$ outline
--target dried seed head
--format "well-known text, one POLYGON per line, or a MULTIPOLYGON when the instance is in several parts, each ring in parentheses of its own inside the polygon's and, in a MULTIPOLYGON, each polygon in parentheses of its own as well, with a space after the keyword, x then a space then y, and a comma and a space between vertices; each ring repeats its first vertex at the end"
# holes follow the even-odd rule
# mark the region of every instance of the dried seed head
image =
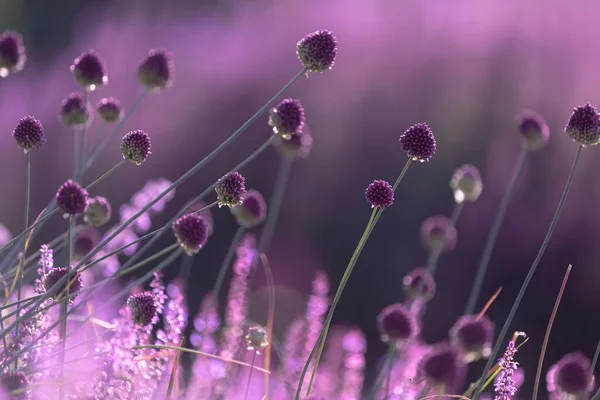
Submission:
POLYGON ((337 53, 337 40, 332 32, 325 30, 318 30, 307 35, 297 43, 297 54, 301 62, 308 72, 322 72, 330 69, 333 67, 337 53))
POLYGON ((103 120, 108 123, 119 121, 122 117, 123 111, 119 101, 113 97, 108 97, 100 100, 96 107, 97 111, 103 120))
POLYGON ((0 37, 0 78, 8 76, 11 73, 17 72, 23 69, 26 59, 26 54, 21 35, 13 31, 4 31, 0 37))
POLYGON ((468 202, 476 202, 482 191, 482 180, 479 171, 475 166, 467 164, 462 166, 455 171, 450 182, 450 187, 454 192, 455 200, 457 203, 468 202))
POLYGON ((428 218, 424 221, 421 227, 421 244, 429 251, 434 251, 437 247, 441 247, 444 252, 451 252, 456 247, 457 239, 457 233, 455 228, 448 217, 437 215, 428 218))
POLYGON ((130 309, 133 321, 137 325, 146 326, 152 323, 157 313, 158 308, 157 307, 156 300, 153 294, 149 292, 144 292, 140 293, 137 293, 130 296, 127 301, 127 305, 130 309))
POLYGON ((79 127, 84 126, 92 122, 92 111, 90 105, 84 101, 84 95, 81 93, 71 93, 68 97, 63 100, 61 107, 60 116, 63 123, 68 126, 79 127))
POLYGON ((99 86, 106 85, 108 80, 104 63, 94 50, 88 50, 75 59, 70 68, 77 83, 86 90, 94 91, 99 86))
POLYGON ((170 87, 172 84, 174 73, 174 64, 171 53, 164 49, 152 49, 141 63, 137 72, 137 77, 140 83, 150 90, 157 91, 170 87))
POLYGON ((253 326, 248 328, 247 334, 245 338, 248 344, 248 350, 253 350, 257 352, 268 345, 269 343, 266 328, 259 326, 253 326))
POLYGON ((207 240, 208 234, 207 226, 203 217, 197 214, 190 213, 184 215, 171 224, 173 231, 179 243, 189 257, 190 256, 196 254, 203 247, 207 240))
POLYGON ((242 204, 244 196, 246 195, 245 182, 245 178, 237 172, 232 172, 225 175, 217 181, 215 188, 217 195, 217 199, 219 207, 225 206, 234 207, 242 204))
POLYGON ((268 124, 273 127, 273 131, 276 135, 280 135, 284 139, 289 140, 293 136, 302 134, 305 121, 305 112, 300 101, 296 99, 284 99, 276 106, 271 109, 268 124))
POLYGON ((71 180, 67 180, 57 191, 56 198, 57 206, 62 210, 66 217, 72 215, 79 215, 84 213, 87 207, 88 193, 86 190, 77 183, 71 180))
POLYGON ((380 180, 376 180, 369 184, 365 191, 365 197, 367 201, 371 204, 372 208, 377 207, 383 209, 391 206, 394 200, 394 192, 392 186, 386 181, 380 180))
MULTIPOLYGON (((66 275, 67 275, 67 268, 63 267, 57 267, 59 268, 54 268, 47 272, 43 279, 43 285, 45 290, 48 291, 66 275)), ((79 293, 83 286, 81 275, 78 271, 71 270, 70 279, 69 294, 79 293)), ((52 296, 52 298, 58 301, 63 297, 62 292, 66 290, 67 286, 66 279, 59 287, 57 291, 52 296)), ((77 296, 72 296, 68 301, 72 304, 77 296)))
POLYGON ((451 341, 461 349, 465 355, 465 362, 473 362, 483 357, 487 359, 491 353, 491 348, 493 339, 494 325, 488 317, 484 315, 479 318, 472 315, 466 315, 459 318, 458 320, 450 330, 449 334, 451 341))
POLYGON ((379 331, 381 335, 382 341, 387 342, 391 341, 402 342, 408 341, 418 335, 420 328, 417 320, 414 314, 404 305, 397 303, 385 307, 379 314, 377 318, 379 331))
POLYGON ((124 159, 132 162, 139 166, 142 164, 151 153, 151 143, 150 138, 147 133, 142 130, 129 131, 122 139, 121 146, 121 151, 124 159))
POLYGON ((600 142, 600 115, 594 106, 589 103, 584 105, 575 107, 569 120, 566 126, 565 131, 572 140, 584 147, 596 145, 600 142))
POLYGON ((427 302, 432 299, 436 291, 436 284, 430 272, 425 268, 420 267, 415 269, 403 278, 402 287, 404 292, 407 297, 413 300, 419 300, 422 302, 427 302))
POLYGON ((532 110, 524 110, 518 119, 518 129, 521 136, 521 141, 524 147, 532 151, 536 151, 545 146, 549 139, 549 128, 541 116, 532 110))
POLYGON ((265 220, 267 213, 267 206, 264 198, 257 190, 250 190, 244 195, 242 204, 239 205, 230 209, 239 225, 247 229, 252 228, 260 224, 265 220))
POLYGON ((407 154, 410 157, 415 161, 428 162, 435 153, 436 149, 436 142, 433 133, 426 123, 419 123, 412 126, 403 133, 400 138, 399 141, 402 148, 407 154))
POLYGON ((20 119, 20 120, 13 132, 13 136, 19 148, 23 149, 25 153, 33 149, 37 149, 46 143, 46 137, 41 122, 32 116, 27 116, 20 119))
POLYGON ((112 211, 111 205, 107 199, 101 196, 96 196, 88 199, 88 205, 85 214, 84 219, 87 224, 94 227, 100 227, 104 225, 109 221, 111 217, 112 211))

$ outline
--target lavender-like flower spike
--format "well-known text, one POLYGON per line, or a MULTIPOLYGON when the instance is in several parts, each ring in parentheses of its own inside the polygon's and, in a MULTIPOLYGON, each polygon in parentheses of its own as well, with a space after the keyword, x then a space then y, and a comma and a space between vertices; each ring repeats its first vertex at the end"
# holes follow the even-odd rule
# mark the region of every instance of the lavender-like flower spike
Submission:
POLYGON ((466 315, 459 318, 458 320, 450 330, 449 336, 452 342, 462 349, 466 362, 472 362, 482 358, 487 358, 490 356, 492 343, 493 339, 494 325, 488 317, 484 315, 480 317, 472 315, 466 315))
POLYGON ((405 342, 415 337, 420 331, 420 327, 415 315, 404 305, 397 303, 384 308, 377 317, 378 325, 382 340, 385 342, 391 341, 396 342, 405 342))
POLYGON ((267 206, 264 198, 257 190, 249 190, 244 196, 242 204, 239 205, 230 209, 239 225, 247 229, 252 228, 260 224, 265 220, 267 213, 267 206))
POLYGON ((469 164, 466 164, 457 169, 452 176, 450 183, 450 187, 454 192, 455 199, 456 203, 469 202, 475 202, 481 194, 483 186, 481 176, 478 169, 474 166, 469 164))
POLYGON ((584 147, 596 145, 600 142, 600 115, 595 107, 588 103, 584 105, 575 107, 569 120, 565 128, 565 131, 572 140, 584 147))
POLYGON ((142 130, 129 131, 122 139, 121 146, 121 151, 124 159, 132 162, 139 166, 144 162, 147 157, 151 154, 151 143, 150 138, 147 133, 142 130))
POLYGON ((456 247, 457 239, 457 233, 455 227, 447 217, 441 215, 437 215, 428 218, 424 221, 421 227, 421 243, 427 250, 432 251, 438 247, 442 247, 445 252, 451 252, 456 247))
POLYGON ((11 31, 4 31, 0 37, 0 77, 5 77, 12 73, 22 70, 26 60, 25 46, 23 46, 22 37, 17 32, 11 31))
POLYGON ((513 376, 518 367, 518 363, 514 361, 514 356, 517 351, 514 340, 509 342, 503 357, 500 359, 499 364, 502 369, 497 378, 494 385, 494 389, 496 394, 494 400, 510 400, 517 390, 513 380, 513 376))
POLYGON ((172 223, 172 229, 178 241, 188 256, 196 254, 203 247, 207 240, 208 234, 208 229, 203 217, 200 215, 191 213, 184 215, 172 223))
POLYGON ((322 72, 330 69, 333 67, 337 53, 337 39, 332 32, 325 30, 318 30, 307 35, 297 43, 297 54, 300 60, 308 72, 322 72))
POLYGON ((88 225, 95 227, 100 227, 106 224, 110 220, 112 213, 112 208, 109 201, 105 198, 101 196, 96 196, 88 199, 88 205, 85 213, 84 220, 88 225))
POLYGON ((137 75, 139 82, 150 90, 157 91, 170 87, 172 84, 174 73, 174 63, 171 53, 164 49, 151 49, 138 68, 137 75))
POLYGON ((288 140, 294 135, 302 135, 305 121, 305 112, 300 101, 296 99, 285 99, 270 110, 269 125, 273 127, 273 132, 278 135, 281 135, 282 138, 288 140))
POLYGON ((127 301, 127 305, 130 309, 133 321, 137 325, 146 326, 152 323, 157 314, 157 308, 156 301, 153 294, 149 292, 143 292, 141 293, 137 293, 130 296, 127 301))
POLYGON ((248 350, 253 350, 257 352, 268 345, 269 343, 267 335, 267 332, 265 328, 257 325, 258 326, 253 326, 249 328, 246 336, 245 337, 246 341, 248 344, 248 350))
POLYGON ((33 149, 37 149, 46 143, 46 137, 41 122, 32 116, 26 116, 21 119, 13 131, 13 136, 19 148, 23 149, 25 153, 33 149))
POLYGON ((85 103, 83 94, 79 93, 71 93, 62 102, 60 113, 60 118, 65 125, 75 127, 80 127, 91 123, 92 117, 92 111, 90 105, 85 103))
POLYGON ((71 180, 67 180, 58 190, 56 196, 56 201, 57 205, 65 215, 65 217, 72 215, 79 215, 84 213, 87 207, 88 193, 81 185, 71 180))
POLYGON ((246 195, 245 182, 245 178, 237 172, 232 172, 225 175, 217 181, 215 188, 217 195, 218 206, 221 207, 223 206, 234 207, 242 204, 244 196, 246 195))
POLYGON ((415 161, 428 162, 435 153, 436 149, 436 142, 433 133, 426 123, 419 123, 412 126, 403 133, 400 138, 399 141, 402 148, 407 154, 410 157, 415 161))
POLYGON ((394 200, 394 192, 392 186, 386 181, 380 180, 376 180, 369 184, 365 191, 365 197, 367 201, 371 204, 372 208, 377 207, 383 209, 391 206, 394 200))
POLYGON ((104 121, 108 123, 115 122, 121 119, 123 114, 123 110, 120 103, 116 98, 112 97, 103 98, 97 103, 96 109, 99 114, 104 121))
POLYGON ((539 150, 545 146, 549 139, 549 128, 541 116, 532 110, 524 110, 518 118, 518 130, 521 135, 521 141, 524 147, 531 151, 535 151, 539 150))
MULTIPOLYGON (((48 291, 68 273, 67 268, 63 267, 52 268, 44 277, 42 281, 45 290, 48 291)), ((77 271, 71 270, 71 283, 69 287, 69 293, 72 294, 77 293, 82 289, 83 285, 81 274, 77 271)), ((66 290, 67 286, 66 281, 60 285, 58 292, 57 290, 52 297, 57 301, 62 298, 62 292, 66 290)), ((72 304, 77 296, 71 296, 68 303, 72 304)))
POLYGON ((565 398, 578 398, 590 392, 593 388, 593 379, 590 360, 583 353, 571 353, 562 357, 558 363, 551 367, 552 373, 548 375, 549 385, 561 396, 565 396, 565 398))
POLYGON ((104 63, 94 50, 88 50, 75 59, 70 69, 73 74, 76 82, 86 90, 94 91, 99 86, 108 84, 108 80, 104 63))

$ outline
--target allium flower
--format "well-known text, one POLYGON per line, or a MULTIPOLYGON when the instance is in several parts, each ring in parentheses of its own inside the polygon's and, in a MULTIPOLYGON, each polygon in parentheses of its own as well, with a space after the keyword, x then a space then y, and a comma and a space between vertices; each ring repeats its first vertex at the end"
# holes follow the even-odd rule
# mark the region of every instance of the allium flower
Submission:
POLYGON ((23 45, 21 35, 13 31, 4 31, 0 37, 0 77, 6 77, 10 73, 21 71, 26 61, 25 47, 23 45))
POLYGON ((273 127, 273 133, 280 135, 284 139, 289 140, 294 135, 302 135, 305 121, 305 112, 300 101, 296 99, 285 99, 270 110, 269 125, 273 127))
POLYGON ((318 30, 307 35, 297 43, 297 54, 301 62, 308 72, 322 72, 333 67, 337 53, 337 39, 332 32, 325 30, 318 30))
POLYGON ((461 353, 456 347, 447 343, 440 343, 432 347, 430 351, 426 353, 420 363, 420 372, 429 385, 444 392, 449 392, 460 386, 466 375, 466 364, 463 362, 461 353))
POLYGON ((468 202, 475 202, 481 194, 483 186, 481 177, 479 171, 475 166, 467 164, 462 166, 456 170, 452 176, 450 183, 450 187, 454 192, 455 200, 457 203, 468 202))
POLYGON ((141 293, 137 293, 130 296, 127 301, 127 306, 129 307, 134 323, 141 326, 146 326, 152 323, 157 314, 157 308, 156 301, 153 294, 149 292, 143 292, 141 293))
POLYGON ((589 103, 584 105, 575 107, 564 130, 572 140, 584 147, 595 145, 600 142, 600 115, 594 106, 589 103))
POLYGON ((77 233, 73 241, 73 256, 75 260, 80 260, 84 257, 99 244, 102 237, 99 231, 93 228, 86 228, 77 233))
POLYGON ((88 50, 75 59, 70 69, 73 74, 76 82, 86 90, 94 91, 96 87, 107 84, 108 80, 104 63, 94 50, 88 50))
POLYGON ((577 398, 589 392, 593 389, 593 378, 591 368, 591 362, 586 356, 581 353, 571 353, 562 357, 557 364, 551 368, 554 372, 548 378, 551 380, 556 391, 561 395, 569 395, 577 398))
POLYGON ((310 153, 313 143, 313 136, 306 130, 300 135, 293 135, 289 140, 281 139, 275 141, 274 144, 280 155, 288 159, 293 160, 297 158, 306 158, 310 153))
POLYGON ((260 224, 265 220, 267 213, 267 206, 264 197, 257 190, 250 190, 244 195, 242 204, 239 205, 230 209, 239 225, 247 229, 252 228, 260 224))
POLYGON ((518 128, 523 146, 529 150, 536 151, 545 146, 549 139, 549 128, 541 116, 532 110, 524 110, 518 119, 518 128))
POLYGON ((151 90, 158 90, 170 87, 172 84, 174 72, 174 65, 171 53, 164 49, 151 49, 147 56, 142 62, 138 68, 137 77, 140 83, 151 90))
POLYGON ((487 358, 490 356, 494 330, 494 325, 488 317, 484 315, 480 317, 472 315, 466 315, 459 318, 458 320, 450 330, 449 337, 454 344, 461 348, 465 356, 466 362, 472 362, 477 360, 482 357, 487 358))
POLYGON ((142 130, 134 130, 125 135, 122 139, 121 146, 121 151, 124 159, 132 162, 140 166, 151 153, 151 143, 150 138, 147 133, 142 130))
POLYGON ((420 329, 416 316, 404 305, 397 303, 385 307, 379 314, 377 318, 379 331, 384 342, 404 342, 413 338, 419 333, 420 329))
POLYGON ((509 342, 503 357, 500 359, 499 364, 502 369, 495 381, 494 388, 496 395, 494 400, 511 400, 512 396, 516 393, 517 389, 513 381, 513 376, 518 367, 518 363, 514 361, 514 356, 517 351, 514 340, 509 342))
POLYGON ((60 116, 63 123, 68 126, 78 127, 83 126, 91 122, 92 114, 89 104, 85 104, 83 94, 79 93, 71 93, 68 97, 63 100, 60 113, 60 116))
POLYGON ((245 178, 237 172, 232 172, 225 175, 217 181, 215 188, 217 195, 217 199, 219 207, 225 206, 234 207, 242 204, 244 196, 246 195, 245 182, 245 178))
POLYGON ((258 352, 261 349, 269 345, 269 343, 266 329, 261 326, 253 326, 248 329, 247 336, 246 334, 245 338, 248 344, 248 350, 253 350, 258 352))
POLYGON ((0 246, 3 246, 7 244, 13 237, 10 231, 2 224, 0 224, 0 246))
POLYGON ((432 251, 440 246, 445 252, 451 252, 456 247, 457 239, 457 233, 455 228, 448 217, 437 215, 428 218, 424 221, 421 227, 421 243, 427 250, 432 251))
POLYGON ((419 300, 423 302, 428 302, 435 295, 436 289, 435 281, 431 275, 427 268, 420 267, 415 269, 403 278, 402 287, 405 294, 408 298, 415 300, 419 300))
POLYGON ((33 149, 37 149, 46 143, 46 137, 41 122, 32 116, 22 117, 13 131, 13 136, 19 148, 23 149, 25 153, 33 149))
POLYGON ((85 212, 84 221, 89 225, 95 227, 100 227, 106 224, 110 220, 112 213, 112 209, 109 201, 105 198, 101 196, 96 196, 88 199, 87 208, 85 212))
POLYGON ((58 190, 56 196, 56 201, 57 205, 65 215, 65 217, 72 215, 79 215, 84 213, 87 207, 88 193, 86 190, 77 183, 71 180, 67 180, 58 190))
MULTIPOLYGON (((63 267, 52 268, 44 277, 42 281, 45 290, 48 291, 67 274, 67 268, 63 267)), ((78 271, 71 270, 70 279, 69 294, 74 294, 79 292, 83 286, 81 275, 78 271)), ((63 297, 62 292, 66 290, 67 286, 66 281, 60 285, 58 290, 53 294, 52 298, 58 301, 63 297)), ((71 296, 68 303, 72 304, 77 296, 71 296)))
POLYGON ((428 162, 435 153, 436 149, 436 142, 433 133, 426 123, 418 123, 407 129, 400 137, 399 141, 402 148, 407 154, 410 157, 415 161, 428 162))
POLYGON ((208 234, 206 222, 205 222, 203 217, 197 214, 190 213, 184 215, 178 219, 172 224, 172 228, 177 239, 186 254, 190 256, 196 254, 203 247, 207 240, 208 234))
POLYGON ((23 372, 19 371, 12 371, 0 375, 0 386, 4 389, 4 393, 10 396, 6 399, 23 400, 29 397, 28 396, 25 389, 29 386, 29 381, 27 377, 23 372), (21 391, 19 393, 12 395, 10 393, 16 391, 21 391))
POLYGON ((394 192, 392 186, 386 181, 380 180, 376 180, 369 184, 365 191, 365 197, 367 201, 371 204, 372 208, 377 207, 383 209, 391 206, 394 200, 394 192))
POLYGON ((96 109, 99 114, 104 121, 108 123, 115 122, 121 119, 123 112, 120 102, 116 98, 112 97, 103 98, 97 103, 96 109))

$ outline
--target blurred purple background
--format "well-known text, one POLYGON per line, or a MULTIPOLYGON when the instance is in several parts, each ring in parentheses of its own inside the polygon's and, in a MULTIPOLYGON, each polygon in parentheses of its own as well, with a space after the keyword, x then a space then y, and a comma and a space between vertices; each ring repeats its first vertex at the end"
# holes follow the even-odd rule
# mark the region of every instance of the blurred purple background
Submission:
MULTIPOLYGON (((165 47, 174 53, 176 72, 173 88, 148 98, 121 130, 144 129, 153 137, 153 155, 140 167, 129 165, 92 192, 106 196, 118 208, 151 178, 175 179, 212 150, 301 69, 294 48, 300 37, 321 27, 336 32, 340 52, 333 70, 301 79, 286 95, 302 99, 315 143, 311 156, 295 165, 269 256, 277 287, 276 328, 279 335, 294 316, 301 314, 315 270, 325 269, 336 287, 371 212, 362 191, 374 179, 394 180, 407 159, 396 142, 403 131, 413 123, 427 121, 437 137, 438 151, 430 163, 413 165, 397 191, 395 204, 386 212, 363 253, 333 321, 362 326, 369 340, 369 363, 372 368, 385 349, 379 340, 374 318, 382 307, 404 299, 400 287, 403 275, 426 260, 427 253, 419 245, 418 231, 422 221, 432 214, 450 214, 454 198, 447 184, 454 169, 464 163, 475 164, 484 176, 484 192, 478 202, 466 206, 458 223, 459 243, 457 250, 441 259, 437 277, 438 293, 427 309, 423 335, 428 342, 440 341, 463 311, 491 220, 520 150, 515 117, 524 107, 538 110, 552 130, 548 146, 528 159, 498 241, 478 308, 502 285, 503 291, 488 313, 499 329, 542 240, 564 186, 576 147, 562 131, 574 105, 599 102, 600 43, 596 40, 598 4, 581 0, 481 1, 306 0, 302 1, 215 1, 73 2, 0 1, 0 27, 21 31, 29 54, 25 70, 0 82, 0 182, 4 183, 0 206, 0 221, 14 233, 21 231, 24 183, 24 159, 10 135, 21 115, 33 114, 44 123, 49 144, 33 154, 33 212, 37 214, 71 172, 72 133, 57 121, 61 99, 77 88, 68 68, 74 57, 91 47, 107 62, 109 85, 92 94, 93 105, 103 96, 116 96, 127 109, 141 90, 135 78, 136 67, 149 48, 165 47)), ((510 330, 524 330, 531 338, 517 356, 527 375, 525 394, 531 388, 544 331, 565 269, 570 262, 574 267, 555 325, 546 359, 547 367, 567 352, 581 350, 591 357, 600 333, 594 317, 600 311, 598 259, 600 232, 594 205, 600 202, 600 191, 594 175, 600 163, 593 159, 596 147, 584 150, 570 196, 557 230, 510 330)), ((177 191, 166 212, 153 221, 157 228, 184 204, 259 146, 271 134, 265 115, 230 148, 177 191)), ((215 210, 216 232, 195 262, 192 275, 191 313, 198 306, 200 295, 211 286, 237 225, 227 210, 215 210)), ((262 191, 269 199, 279 163, 272 149, 242 171, 249 187, 262 191)), ((261 272, 251 302, 251 318, 264 323, 266 312, 265 279, 261 272)), ((89 181, 114 165, 121 157, 116 140, 87 175, 89 181)), ((65 223, 56 216, 39 237, 40 243, 63 231, 65 223)), ((173 242, 167 234, 157 246, 157 250, 173 242)), ((472 378, 477 376, 484 364, 471 365, 472 378)), ((91 127, 91 135, 103 130, 98 119, 91 127)), ((175 276, 178 266, 173 265, 166 276, 175 276)))

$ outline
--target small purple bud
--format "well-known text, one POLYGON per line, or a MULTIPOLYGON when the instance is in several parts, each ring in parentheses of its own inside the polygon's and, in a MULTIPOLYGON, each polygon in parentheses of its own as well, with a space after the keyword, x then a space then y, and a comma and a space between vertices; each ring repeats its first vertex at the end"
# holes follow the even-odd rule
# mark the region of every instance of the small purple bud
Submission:
POLYGON ((455 199, 456 203, 469 202, 475 202, 481 194, 483 186, 480 174, 477 168, 472 165, 466 164, 455 170, 450 182, 450 187, 454 192, 455 199))
POLYGON ((596 108, 589 103, 584 105, 575 107, 569 120, 565 128, 565 131, 572 140, 584 147, 596 145, 600 142, 600 116, 596 108))
POLYGON ((88 199, 88 205, 85 213, 84 220, 88 225, 95 227, 100 227, 106 224, 110 220, 112 213, 112 209, 110 204, 108 200, 101 196, 96 196, 88 199))
POLYGON ((99 86, 106 85, 108 82, 105 65, 98 55, 94 50, 88 50, 75 59, 70 69, 73 74, 76 82, 86 90, 94 91, 99 86))
POLYGON ((332 32, 325 30, 318 30, 307 35, 297 43, 297 54, 301 62, 308 72, 322 72, 330 69, 333 67, 337 53, 337 40, 332 32))
POLYGON ((29 381, 27 377, 23 372, 19 371, 11 371, 0 375, 0 385, 4 390, 3 394, 10 396, 5 399, 16 400, 24 400, 29 398, 26 389, 30 385, 29 381), (11 394, 11 392, 16 392, 14 391, 19 391, 19 393, 11 394))
POLYGON ((58 190, 56 196, 56 200, 58 207, 62 210, 65 215, 65 217, 73 215, 79 215, 84 213, 87 206, 88 192, 77 183, 71 180, 67 180, 58 190))
POLYGON ((93 228, 86 228, 77 233, 73 241, 73 256, 75 260, 80 260, 88 254, 100 243, 102 236, 99 231, 93 228))
POLYGON ((150 138, 147 133, 142 130, 134 130, 125 135, 122 139, 121 146, 121 151, 124 159, 132 162, 139 166, 142 164, 151 153, 151 143, 150 138))
POLYGON ((454 346, 444 342, 433 346, 430 351, 426 353, 419 365, 420 370, 427 383, 437 390, 443 390, 443 392, 448 392, 454 390, 463 383, 466 373, 466 365, 462 360, 462 356, 459 350, 454 346))
POLYGON ((172 224, 172 228, 178 241, 188 256, 191 256, 199 252, 206 242, 208 235, 207 225, 202 216, 190 213, 184 215, 178 219, 172 224))
POLYGON ((480 317, 471 315, 466 315, 459 318, 458 320, 450 330, 449 335, 451 341, 461 349, 465 355, 465 362, 471 362, 476 361, 483 357, 487 359, 490 356, 494 330, 494 325, 488 317, 484 315, 480 317))
POLYGON ((96 107, 97 111, 103 120, 108 123, 119 121, 122 117, 123 111, 119 101, 113 97, 108 97, 100 100, 96 107))
POLYGON ((549 128, 541 116, 532 110, 524 110, 518 118, 518 129, 521 136, 521 141, 524 147, 532 151, 536 151, 545 146, 549 139, 549 128))
POLYGON ((217 181, 215 188, 217 195, 218 206, 221 207, 223 206, 234 207, 242 204, 244 196, 246 195, 245 182, 245 178, 237 172, 232 172, 225 175, 217 181))
POLYGON ((60 116, 63 123, 68 126, 79 127, 84 126, 92 122, 92 111, 90 105, 84 102, 84 95, 80 93, 71 93, 68 97, 63 100, 61 107, 60 116))
POLYGON ((421 227, 421 244, 429 251, 434 251, 437 247, 441 247, 444 252, 450 252, 455 249, 457 241, 457 233, 455 228, 448 217, 437 215, 428 218, 424 221, 421 227))
POLYGON ((273 132, 278 135, 281 135, 282 138, 288 140, 293 136, 302 134, 305 121, 305 112, 300 101, 296 99, 284 99, 276 106, 271 109, 268 124, 273 127, 273 132))
POLYGON ((27 116, 20 119, 20 120, 13 132, 13 136, 19 148, 23 149, 25 153, 33 149, 37 149, 46 143, 46 137, 41 122, 32 116, 27 116))
POLYGON ((291 160, 308 157, 312 148, 313 142, 313 136, 305 130, 301 135, 294 135, 288 140, 280 138, 273 143, 281 156, 291 160))
POLYGON ((591 362, 586 356, 581 353, 571 353, 562 357, 556 365, 553 378, 556 389, 561 394, 577 397, 585 394, 592 390, 593 384, 593 378, 591 368, 591 362))
POLYGON ((428 162, 435 153, 436 149, 436 142, 433 133, 426 123, 419 123, 412 126, 403 133, 400 138, 399 141, 402 148, 407 154, 410 157, 415 161, 428 162))
POLYGON ((140 83, 149 89, 156 91, 170 87, 172 84, 174 73, 174 65, 171 53, 163 49, 152 49, 140 65, 137 72, 137 77, 140 83))
POLYGON ((156 316, 158 308, 157 307, 156 300, 153 294, 149 292, 144 292, 140 293, 137 293, 130 296, 127 301, 127 305, 130 309, 133 321, 137 325, 146 326, 152 323, 156 316))
POLYGON ((394 192, 392 186, 386 181, 380 180, 376 180, 369 184, 365 191, 365 197, 367 201, 371 204, 372 208, 377 207, 383 209, 391 206, 394 200, 394 192))
POLYGON ((252 228, 260 224, 265 220, 267 213, 267 206, 264 198, 257 190, 250 190, 243 196, 243 202, 239 205, 230 209, 239 225, 247 229, 252 228))
POLYGON ((397 303, 385 307, 379 314, 377 318, 379 331, 381 335, 382 341, 387 342, 393 341, 398 342, 405 342, 417 336, 420 331, 420 328, 417 320, 414 314, 404 305, 397 303))
MULTIPOLYGON (((48 291, 66 275, 67 275, 67 268, 63 267, 58 267, 50 270, 43 278, 43 285, 45 290, 48 291)), ((79 292, 83 286, 81 275, 78 271, 71 270, 70 279, 69 293, 74 294, 79 292)), ((62 292, 66 290, 67 286, 66 281, 60 285, 58 290, 52 295, 52 298, 58 301, 62 298, 62 292)), ((69 303, 72 304, 77 296, 74 296, 69 298, 69 303)))
POLYGON ((22 39, 21 35, 13 31, 4 31, 0 37, 0 77, 6 77, 11 73, 17 72, 23 69, 26 59, 25 47, 23 45, 22 39))
POLYGON ((257 352, 263 348, 269 345, 269 343, 266 329, 260 326, 253 326, 248 329, 247 335, 245 336, 248 346, 248 350, 253 350, 257 352))
POLYGON ((402 285, 403 290, 406 296, 413 300, 419 300, 423 302, 427 302, 431 300, 435 294, 436 290, 436 286, 435 281, 428 270, 425 268, 420 267, 415 269, 403 278, 402 285))

